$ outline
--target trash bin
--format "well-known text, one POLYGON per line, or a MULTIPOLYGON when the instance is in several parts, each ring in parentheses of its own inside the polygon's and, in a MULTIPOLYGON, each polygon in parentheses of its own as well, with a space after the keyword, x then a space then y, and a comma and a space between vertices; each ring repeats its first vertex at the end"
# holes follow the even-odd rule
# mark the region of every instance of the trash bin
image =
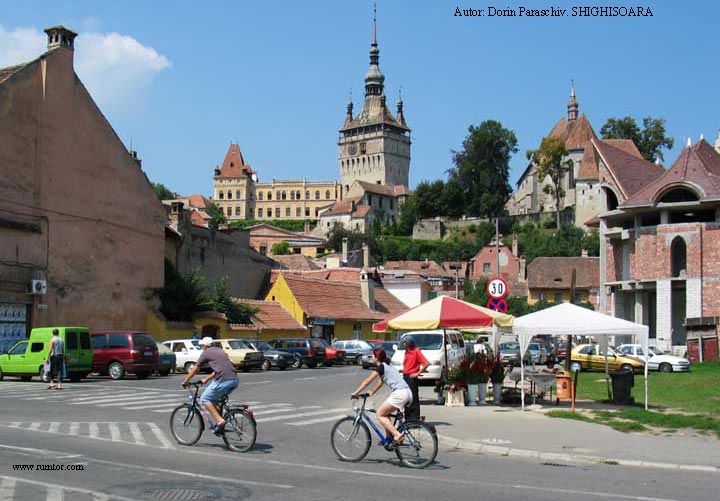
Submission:
POLYGON ((634 373, 630 370, 621 370, 617 371, 611 371, 610 374, 612 381, 612 402, 618 404, 634 404, 634 399, 631 395, 631 390, 634 385, 634 373))
POLYGON ((556 373, 556 399, 571 399, 571 388, 572 382, 571 377, 569 373, 556 373))

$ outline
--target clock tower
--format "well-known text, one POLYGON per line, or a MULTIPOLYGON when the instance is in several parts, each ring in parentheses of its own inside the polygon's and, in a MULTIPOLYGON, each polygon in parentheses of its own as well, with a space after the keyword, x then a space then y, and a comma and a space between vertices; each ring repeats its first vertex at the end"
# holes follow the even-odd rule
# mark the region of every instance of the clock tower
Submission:
POLYGON ((402 98, 398 99, 396 117, 391 113, 386 104, 386 97, 384 91, 384 76, 379 67, 379 52, 377 40, 376 17, 374 15, 372 40, 370 52, 370 67, 365 76, 365 95, 361 111, 354 117, 352 98, 348 104, 344 123, 339 131, 338 156, 341 183, 343 196, 347 193, 354 181, 358 180, 374 184, 408 186, 410 155, 410 129, 405 122, 402 98))

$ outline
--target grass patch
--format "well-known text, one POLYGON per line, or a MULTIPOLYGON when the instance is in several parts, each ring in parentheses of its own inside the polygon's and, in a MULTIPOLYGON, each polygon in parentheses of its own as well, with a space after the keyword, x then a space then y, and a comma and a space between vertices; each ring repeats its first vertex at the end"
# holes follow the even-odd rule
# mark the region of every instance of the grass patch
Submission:
POLYGON ((546 416, 556 418, 570 419, 575 420, 587 422, 594 422, 593 419, 580 413, 564 410, 552 410, 545 413, 546 416))
POLYGON ((624 433, 635 432, 641 432, 649 430, 647 427, 637 422, 627 421, 608 420, 606 421, 598 421, 602 424, 605 424, 610 427, 616 430, 624 433))

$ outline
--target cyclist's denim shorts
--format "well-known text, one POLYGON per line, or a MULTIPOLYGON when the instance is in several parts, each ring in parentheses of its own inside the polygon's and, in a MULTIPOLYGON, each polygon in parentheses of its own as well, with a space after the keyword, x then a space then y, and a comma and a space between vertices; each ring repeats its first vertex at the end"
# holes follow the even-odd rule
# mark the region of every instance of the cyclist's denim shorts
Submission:
POLYGON ((205 389, 200 398, 201 403, 216 403, 225 395, 227 395, 233 391, 239 384, 239 379, 235 379, 221 382, 214 381, 205 389))

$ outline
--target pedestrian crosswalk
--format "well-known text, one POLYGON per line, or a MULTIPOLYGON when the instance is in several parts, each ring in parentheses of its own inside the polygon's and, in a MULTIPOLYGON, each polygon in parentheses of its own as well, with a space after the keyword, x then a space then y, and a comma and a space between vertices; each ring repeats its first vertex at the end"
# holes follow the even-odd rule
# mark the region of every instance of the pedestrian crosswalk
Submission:
POLYGON ((123 496, 111 495, 104 493, 82 488, 68 486, 23 478, 7 476, 0 476, 0 501, 10 501, 22 499, 32 499, 52 501, 58 501, 71 499, 75 501, 132 501, 131 499, 123 496))
MULTIPOLYGON (((43 384, 17 382, 10 385, 0 383, 0 400, 13 399, 30 402, 45 402, 80 409, 88 407, 110 411, 117 420, 115 411, 131 411, 147 413, 151 416, 169 415, 171 411, 179 405, 186 402, 186 392, 177 390, 146 389, 148 388, 110 390, 105 384, 84 385, 66 385, 62 391, 47 390, 43 384)), ((349 407, 335 408, 318 405, 298 404, 288 402, 244 401, 253 412, 258 423, 277 423, 292 426, 306 426, 334 421, 348 414, 349 407)), ((91 438, 104 432, 112 441, 124 441, 117 439, 119 431, 108 423, 33 423, 30 429, 55 433, 60 427, 69 434, 83 433, 91 438)), ((123 436, 134 437, 133 428, 128 428, 123 436)))
POLYGON ((156 447, 167 449, 174 449, 175 447, 171 441, 156 423, 150 422, 146 423, 134 422, 0 422, 0 427, 29 430, 35 432, 61 435, 66 436, 79 436, 99 440, 156 447))

